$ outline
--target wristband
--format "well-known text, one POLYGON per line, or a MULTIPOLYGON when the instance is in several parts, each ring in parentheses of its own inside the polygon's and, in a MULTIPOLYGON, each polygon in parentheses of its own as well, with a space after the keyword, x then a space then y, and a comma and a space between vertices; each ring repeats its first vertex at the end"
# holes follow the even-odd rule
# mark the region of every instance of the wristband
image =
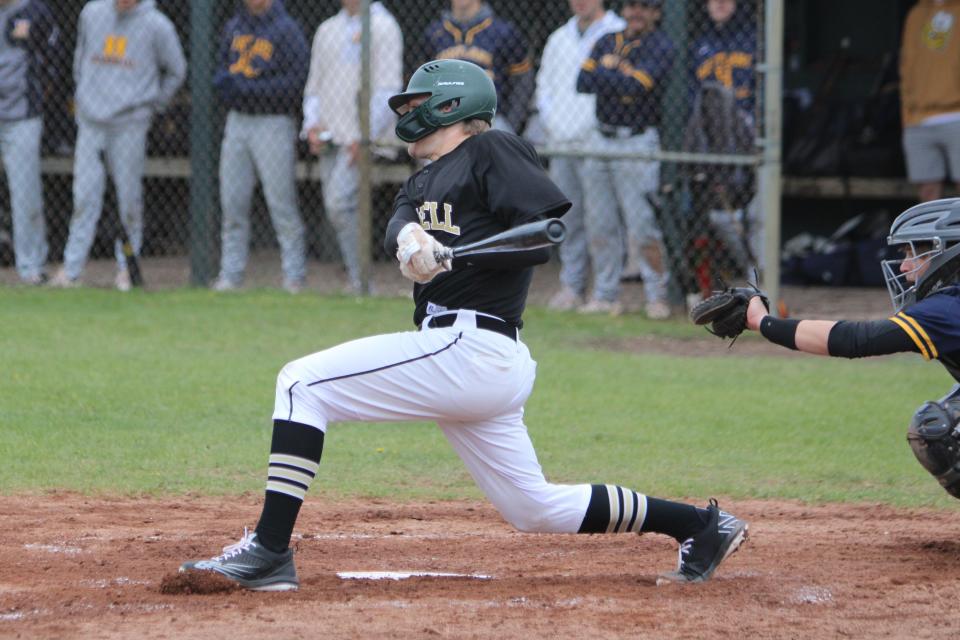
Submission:
POLYGON ((797 350, 796 341, 796 333, 800 320, 794 319, 782 319, 767 315, 761 320, 760 327, 760 332, 765 338, 771 342, 793 350, 797 350))

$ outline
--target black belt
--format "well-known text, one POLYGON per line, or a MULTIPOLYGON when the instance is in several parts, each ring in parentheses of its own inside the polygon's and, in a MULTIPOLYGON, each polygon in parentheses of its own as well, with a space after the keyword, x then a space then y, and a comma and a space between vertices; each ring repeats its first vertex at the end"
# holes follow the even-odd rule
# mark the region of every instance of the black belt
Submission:
MULTIPOLYGON (((475 318, 477 328, 495 332, 505 336, 515 341, 517 338, 517 329, 515 325, 496 317, 476 314, 475 318)), ((428 322, 428 327, 433 328, 441 328, 453 326, 456 321, 458 314, 454 312, 440 315, 432 316, 428 322)))
POLYGON ((609 138, 624 138, 642 134, 646 130, 646 126, 640 127, 609 125, 601 123, 598 128, 602 136, 609 138))

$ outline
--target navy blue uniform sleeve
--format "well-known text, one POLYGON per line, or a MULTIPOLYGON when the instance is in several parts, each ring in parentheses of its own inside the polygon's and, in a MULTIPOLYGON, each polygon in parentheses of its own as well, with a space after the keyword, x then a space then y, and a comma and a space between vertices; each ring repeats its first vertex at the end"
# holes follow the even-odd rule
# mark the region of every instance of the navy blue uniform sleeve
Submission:
POLYGON ((583 93, 597 93, 599 88, 605 85, 605 79, 608 71, 600 66, 599 61, 603 55, 610 52, 613 35, 605 35, 595 43, 589 56, 583 61, 577 80, 577 91, 583 93))
POLYGON ((855 358, 884 355, 902 352, 918 352, 917 347, 897 325, 889 319, 868 321, 838 321, 832 328, 828 336, 828 352, 830 356, 838 357, 855 358))
POLYGON ((223 29, 218 54, 218 58, 217 73, 228 73, 231 63, 231 50, 232 38, 238 18, 233 17, 227 21, 223 29))
POLYGON ((511 25, 507 25, 502 47, 504 67, 504 82, 501 111, 516 132, 520 132, 525 121, 535 88, 535 81, 532 64, 530 60, 527 42, 519 31, 511 25))
POLYGON ((936 359, 942 354, 960 352, 960 287, 953 287, 945 292, 935 294, 907 308, 890 318, 909 336, 925 359, 936 359))
POLYGON ((578 77, 577 90, 583 93, 598 93, 623 96, 630 95, 638 95, 655 90, 672 66, 675 54, 673 44, 665 37, 652 41, 649 47, 635 47, 626 52, 618 66, 609 68, 603 64, 603 57, 615 49, 617 34, 611 34, 598 41, 590 55, 584 62, 578 77))
MULTIPOLYGON (((54 60, 56 50, 60 41, 59 29, 53 16, 46 4, 37 0, 32 6, 32 12, 27 15, 32 22, 27 42, 27 46, 43 56, 46 61, 54 60)), ((9 26, 11 30, 15 27, 16 17, 9 26)))
POLYGON ((652 40, 649 50, 645 47, 632 49, 628 55, 629 65, 624 65, 621 72, 635 83, 640 85, 645 92, 657 88, 673 66, 675 55, 675 47, 670 39, 659 32, 651 36, 652 40))
POLYGON ((507 227, 511 227, 540 218, 562 216, 572 205, 563 193, 552 181, 544 169, 535 150, 528 142, 517 136, 495 130, 481 134, 481 145, 474 171, 486 200, 487 207, 500 223, 507 227))

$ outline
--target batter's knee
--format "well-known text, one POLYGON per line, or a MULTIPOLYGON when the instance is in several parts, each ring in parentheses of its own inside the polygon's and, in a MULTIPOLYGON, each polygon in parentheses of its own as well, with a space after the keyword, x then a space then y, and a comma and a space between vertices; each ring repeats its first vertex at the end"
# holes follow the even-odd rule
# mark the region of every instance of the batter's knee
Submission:
POLYGON ((306 372, 299 359, 286 364, 280 371, 277 378, 276 390, 278 403, 285 402, 292 405, 295 396, 300 395, 307 389, 307 381, 305 377, 306 372))
POLYGON ((277 377, 274 419, 288 420, 317 427, 324 431, 330 418, 330 411, 322 395, 311 390, 311 377, 316 375, 315 369, 306 367, 303 359, 290 362, 282 368, 277 377))

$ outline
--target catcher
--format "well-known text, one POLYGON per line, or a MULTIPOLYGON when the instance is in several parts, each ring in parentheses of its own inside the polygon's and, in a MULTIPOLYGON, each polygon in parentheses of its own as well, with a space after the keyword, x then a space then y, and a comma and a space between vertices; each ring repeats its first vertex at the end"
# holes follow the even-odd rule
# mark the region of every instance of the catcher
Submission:
MULTIPOLYGON (((745 328, 760 332, 767 340, 791 349, 822 355, 855 358, 911 351, 921 354, 925 360, 939 360, 954 379, 960 384, 960 197, 927 202, 913 207, 899 215, 892 224, 888 238, 888 245, 901 249, 901 257, 881 263, 895 313, 888 319, 873 321, 837 321, 782 319, 769 315, 766 297, 757 288, 731 288, 710 297, 691 311, 693 322, 708 326, 716 336, 735 339, 745 328)), ((956 384, 941 400, 925 402, 914 413, 907 432, 908 443, 919 462, 954 497, 960 497, 960 385, 956 384)))

